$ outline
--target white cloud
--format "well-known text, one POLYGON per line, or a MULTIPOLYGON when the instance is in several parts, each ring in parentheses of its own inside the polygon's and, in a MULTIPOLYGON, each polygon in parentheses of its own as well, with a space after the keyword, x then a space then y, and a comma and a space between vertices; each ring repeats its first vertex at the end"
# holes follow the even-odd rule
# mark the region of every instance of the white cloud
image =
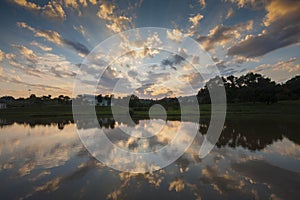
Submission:
POLYGON ((14 0, 13 2, 18 5, 30 10, 37 11, 41 12, 42 15, 50 18, 54 18, 62 20, 65 20, 66 16, 65 12, 60 3, 52 0, 48 2, 49 3, 43 6, 39 6, 39 5, 29 1, 25 0, 14 0))
POLYGON ((99 10, 97 14, 101 19, 105 19, 109 20, 113 17, 112 14, 113 16, 113 11, 115 8, 115 7, 112 3, 108 2, 104 2, 99 6, 99 10))
POLYGON ((166 32, 167 36, 167 38, 177 42, 181 42, 183 37, 183 35, 181 31, 177 29, 173 29, 172 31, 167 30, 166 32))
POLYGON ((24 22, 17 22, 17 25, 22 28, 25 28, 31 31, 35 34, 36 37, 41 37, 51 42, 60 46, 63 44, 63 40, 61 36, 58 32, 51 30, 38 30, 28 25, 24 22))
POLYGON ((189 21, 192 22, 193 26, 197 26, 199 22, 204 16, 199 13, 198 14, 194 16, 189 18, 189 21))
POLYGON ((28 61, 32 63, 36 63, 37 61, 37 56, 32 50, 27 48, 27 47, 21 45, 17 45, 13 44, 12 46, 18 49, 22 56, 28 61))
POLYGON ((248 7, 250 6, 254 8, 258 8, 262 6, 266 1, 264 0, 227 0, 225 1, 229 1, 233 3, 238 4, 236 5, 240 8, 248 7))
POLYGON ((63 8, 58 2, 54 1, 50 1, 48 4, 41 8, 42 12, 42 16, 43 15, 47 17, 56 19, 56 18, 61 20, 65 20, 66 19, 66 15, 64 10, 63 8))
POLYGON ((199 0, 199 2, 203 9, 204 8, 206 7, 206 1, 204 0, 199 0))
POLYGON ((97 12, 97 16, 102 19, 106 20, 109 23, 105 26, 109 29, 114 32, 120 32, 129 28, 130 24, 132 23, 132 19, 131 17, 127 17, 123 15, 119 15, 114 11, 116 7, 116 6, 109 2, 103 1, 101 5, 99 7, 99 11, 97 12))
POLYGON ((228 19, 233 16, 234 12, 233 8, 230 8, 227 13, 225 19, 228 19))
POLYGON ((22 6, 29 9, 38 10, 41 8, 36 4, 32 2, 30 2, 26 0, 14 0, 13 2, 19 5, 20 6, 22 6))
POLYGON ((35 46, 39 48, 44 51, 52 51, 52 48, 41 44, 35 41, 32 41, 30 44, 30 45, 35 46))
POLYGON ((295 58, 290 58, 289 60, 283 61, 282 60, 277 62, 278 63, 272 64, 263 64, 256 67, 253 71, 256 72, 264 71, 268 70, 273 71, 279 71, 292 73, 295 72, 300 71, 300 64, 296 64, 297 58, 293 57, 295 58))
POLYGON ((92 5, 96 5, 97 4, 97 0, 89 0, 89 1, 92 5))
POLYGON ((176 192, 179 192, 184 189, 185 185, 183 180, 182 179, 178 179, 173 181, 172 181, 169 186, 169 191, 172 191, 174 188, 176 192))
POLYGON ((81 25, 77 26, 73 25, 74 30, 75 30, 80 33, 82 34, 82 36, 86 37, 86 32, 83 26, 81 25))

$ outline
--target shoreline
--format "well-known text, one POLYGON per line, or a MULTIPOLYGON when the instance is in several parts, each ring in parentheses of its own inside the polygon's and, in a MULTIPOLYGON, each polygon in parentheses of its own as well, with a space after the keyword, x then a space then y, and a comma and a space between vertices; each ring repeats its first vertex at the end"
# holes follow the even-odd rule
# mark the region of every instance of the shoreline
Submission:
MULTIPOLYGON (((244 103, 228 104, 227 107, 226 119, 244 117, 248 118, 257 117, 278 117, 278 115, 283 116, 300 116, 300 100, 294 101, 284 101, 269 105, 261 103, 244 103)), ((72 105, 34 105, 30 107, 16 107, 4 109, 0 109, 0 118, 10 119, 13 118, 60 118, 73 119, 72 105)), ((132 118, 148 118, 149 116, 148 110, 142 110, 139 108, 132 108, 130 112, 132 118)), ((97 117, 113 117, 110 107, 96 107, 96 111, 97 117)), ((179 108, 169 108, 166 113, 167 113, 167 119, 177 118, 180 119, 181 115, 179 108)), ((200 118, 210 118, 210 104, 200 105, 200 118)), ((189 112, 189 117, 198 116, 199 114, 194 111, 192 107, 186 108, 189 112)), ((118 114, 126 116, 125 114, 119 113, 118 114)), ((158 114, 157 117, 161 117, 158 114)))

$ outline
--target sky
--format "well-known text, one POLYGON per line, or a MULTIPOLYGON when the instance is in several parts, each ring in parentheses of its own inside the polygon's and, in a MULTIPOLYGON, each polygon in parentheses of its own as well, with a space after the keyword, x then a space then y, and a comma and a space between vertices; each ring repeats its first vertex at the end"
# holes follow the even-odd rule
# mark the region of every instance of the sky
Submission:
MULTIPOLYGON (((294 0, 165 0, 139 0, 135 1, 119 0, 110 1, 86 0, 2 0, 0 4, 0 96, 26 97, 31 94, 57 96, 61 94, 72 96, 75 77, 83 71, 90 75, 95 74, 97 70, 93 65, 83 64, 98 45, 116 34, 136 28, 151 27, 166 28, 166 36, 176 43, 180 43, 178 37, 189 37, 195 40, 207 54, 222 75, 226 76, 231 75, 239 76, 248 72, 257 72, 269 77, 277 82, 283 82, 295 76, 300 74, 300 1, 294 0)), ((136 94, 145 97, 158 97, 189 94, 188 85, 192 85, 193 89, 197 90, 205 80, 196 72, 192 70, 185 70, 189 64, 185 61, 188 57, 186 48, 180 48, 176 54, 165 51, 157 50, 151 47, 158 40, 154 31, 144 42, 140 50, 136 51, 130 62, 123 57, 117 58, 111 57, 115 62, 105 69, 97 91, 104 94, 111 94, 117 84, 122 85, 135 90, 136 94), (175 85, 173 81, 175 76, 178 80, 175 85), (143 51, 143 55, 136 53, 143 51), (162 87, 168 83, 169 87, 162 87), (157 63, 152 65, 148 63, 157 63)), ((116 52, 108 51, 112 56, 116 52)), ((132 47, 125 46, 132 52, 132 47)), ((141 47, 135 44, 135 48, 141 47)), ((212 66, 207 64, 206 68, 212 66)), ((90 81, 85 79, 85 83, 90 81)))

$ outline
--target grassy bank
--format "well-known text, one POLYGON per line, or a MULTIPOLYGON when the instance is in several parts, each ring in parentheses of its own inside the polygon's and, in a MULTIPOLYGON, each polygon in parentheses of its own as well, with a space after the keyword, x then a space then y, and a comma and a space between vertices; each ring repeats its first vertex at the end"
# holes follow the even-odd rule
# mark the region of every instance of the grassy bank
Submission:
MULTIPOLYGON (((295 116, 300 116, 300 101, 286 101, 268 105, 261 103, 250 103, 228 104, 227 107, 227 118, 238 118, 243 117, 243 118, 266 117, 279 117, 277 116, 295 118, 295 116)), ((26 117, 45 118, 49 117, 60 118, 72 118, 72 105, 34 105, 29 107, 13 107, 5 109, 0 110, 0 118, 22 118, 26 117)), ((144 108, 133 108, 129 110, 133 117, 148 117, 148 110, 144 108)), ((110 107, 97 107, 96 112, 98 116, 112 116, 112 113, 110 107)), ((210 118, 210 104, 200 105, 200 112, 202 118, 210 118)), ((179 118, 181 115, 180 109, 171 107, 167 109, 168 118, 179 118)), ((198 114, 193 107, 187 107, 185 108, 190 116, 197 115, 198 114)), ((122 115, 123 113, 119 113, 122 115)))

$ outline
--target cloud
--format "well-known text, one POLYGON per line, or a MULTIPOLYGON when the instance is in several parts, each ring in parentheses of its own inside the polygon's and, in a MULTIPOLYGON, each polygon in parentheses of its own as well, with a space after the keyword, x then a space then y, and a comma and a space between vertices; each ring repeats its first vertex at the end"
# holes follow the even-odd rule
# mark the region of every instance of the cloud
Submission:
POLYGON ((64 89, 59 87, 53 86, 42 84, 38 84, 28 83, 24 81, 22 81, 20 77, 16 76, 11 77, 2 75, 0 75, 1 81, 9 83, 21 84, 20 85, 33 87, 38 88, 43 90, 47 90, 52 89, 62 91, 67 91, 64 89))
POLYGON ((3 59, 3 54, 4 54, 0 48, 0 63, 3 59))
POLYGON ((38 67, 43 68, 43 69, 47 74, 49 73, 56 76, 57 77, 62 78, 73 77, 77 74, 75 73, 77 70, 77 66, 69 61, 63 56, 58 55, 50 53, 45 53, 47 54, 39 55, 38 58, 38 63, 35 65, 38 67))
POLYGON ((22 56, 28 61, 32 63, 36 63, 38 58, 36 54, 30 49, 27 48, 27 47, 20 45, 15 45, 13 44, 12 46, 18 49, 22 56))
POLYGON ((199 22, 202 18, 203 19, 204 16, 199 13, 198 14, 194 16, 189 18, 189 20, 192 24, 187 30, 185 34, 183 35, 191 37, 194 36, 197 26, 198 28, 199 22))
POLYGON ((41 8, 42 12, 42 15, 47 17, 50 18, 64 20, 66 19, 66 15, 64 10, 60 4, 58 2, 54 1, 50 1, 48 4, 41 8))
POLYGON ((22 6, 29 9, 38 10, 41 8, 36 4, 32 2, 27 2, 27 0, 14 0, 13 2, 20 6, 22 6))
MULTIPOLYGON (((273 190, 272 191, 276 194, 272 194, 270 199, 297 199, 300 194, 299 189, 297 186, 299 183, 300 176, 297 172, 280 167, 274 164, 270 164, 269 162, 262 160, 250 160, 243 162, 239 162, 231 164, 231 168, 237 173, 244 177, 246 177, 251 180, 255 183, 263 183, 273 190), (286 184, 281 184, 284 182, 286 184)), ((227 183, 229 186, 233 184, 227 183)))
MULTIPOLYGON (((86 7, 88 5, 87 0, 78 0, 79 3, 84 7, 86 7)), ((93 3, 94 3, 94 2, 93 1, 93 3)))
POLYGON ((184 50, 183 49, 179 49, 179 54, 172 55, 174 56, 172 58, 168 58, 161 61, 161 65, 164 66, 170 66, 172 69, 177 70, 177 68, 173 65, 177 65, 184 61, 188 56, 184 50))
POLYGON ((30 44, 30 45, 35 46, 39 48, 44 51, 52 51, 52 48, 50 47, 48 47, 39 43, 35 41, 32 41, 30 44))
POLYGON ((96 5, 97 4, 97 0, 89 0, 89 1, 92 5, 96 5))
POLYGON ((31 67, 31 65, 28 65, 28 66, 24 64, 21 63, 23 62, 15 61, 9 61, 9 64, 13 67, 19 70, 21 70, 25 73, 23 74, 29 74, 27 75, 34 76, 40 78, 42 78, 44 74, 45 73, 38 69, 36 69, 31 67))
POLYGON ((48 3, 42 6, 39 5, 29 0, 13 0, 13 3, 26 9, 37 12, 43 16, 48 17, 46 18, 55 19, 62 20, 62 21, 66 20, 66 14, 65 9, 71 9, 77 11, 79 16, 83 15, 82 14, 81 9, 83 7, 87 7, 89 2, 93 6, 97 5, 97 0, 52 0, 48 1, 48 3))
POLYGON ((119 16, 115 18, 114 17, 111 24, 106 24, 106 27, 114 32, 122 32, 120 31, 125 30, 129 28, 129 26, 127 24, 131 22, 131 18, 130 18, 123 16, 119 16))
POLYGON ((42 6, 38 6, 40 5, 33 3, 35 2, 30 2, 26 0, 14 0, 13 3, 14 3, 25 8, 33 11, 37 11, 41 13, 42 15, 46 17, 55 19, 64 20, 66 19, 66 15, 64 10, 61 5, 61 4, 56 1, 50 0, 47 5, 42 6))
POLYGON ((282 71, 295 72, 300 70, 300 64, 295 64, 295 60, 296 62, 297 58, 290 58, 289 60, 285 61, 280 61, 274 65, 274 66, 273 70, 276 71, 282 71))
POLYGON ((193 17, 191 17, 190 16, 189 21, 192 22, 193 26, 197 26, 199 22, 204 16, 199 13, 193 17))
POLYGON ((44 78, 48 75, 52 75, 55 77, 62 78, 75 77, 75 70, 77 69, 76 65, 69 62, 65 57, 50 53, 40 54, 35 53, 30 49, 24 46, 20 45, 14 45, 12 46, 18 49, 21 56, 11 53, 5 55, 6 58, 11 66, 17 69, 21 70, 26 74, 40 78, 44 78))
POLYGON ((300 41, 300 26, 298 27, 294 26, 290 26, 283 29, 267 31, 263 32, 264 33, 257 36, 250 36, 252 35, 247 36, 244 40, 228 49, 227 55, 235 55, 250 58, 258 57, 266 54, 277 49, 294 44, 299 43, 300 41))
POLYGON ((66 7, 70 7, 76 9, 78 9, 79 6, 76 0, 64 0, 63 3, 65 6, 66 7))
POLYGON ((197 89, 203 86, 205 82, 205 81, 201 75, 200 73, 196 73, 195 72, 188 74, 184 74, 179 77, 183 82, 187 83, 192 86, 192 87, 197 89))
POLYGON ((160 98, 173 95, 174 93, 174 91, 169 88, 162 85, 160 85, 153 83, 146 83, 148 84, 144 84, 135 91, 139 92, 140 96, 144 96, 143 95, 153 98, 160 98))
POLYGON ((227 13, 225 19, 228 19, 233 16, 234 12, 233 8, 230 8, 227 13))
POLYGON ((174 66, 174 65, 179 64, 186 59, 184 59, 184 58, 179 55, 177 55, 177 54, 173 56, 173 59, 165 59, 160 63, 165 66, 170 66, 174 69, 176 69, 174 66))
POLYGON ((132 70, 128 71, 128 76, 134 78, 138 76, 138 73, 136 71, 132 70))
POLYGON ((20 28, 25 28, 31 31, 35 34, 35 37, 40 37, 46 39, 46 40, 51 42, 57 45, 61 46, 63 43, 63 39, 59 33, 55 31, 51 30, 38 30, 28 25, 24 22, 17 22, 17 26, 22 27, 20 28))
POLYGON ((55 179, 49 181, 43 185, 36 187, 35 188, 35 192, 43 192, 41 191, 46 192, 52 192, 56 191, 59 187, 62 181, 62 178, 61 177, 58 177, 54 178, 55 179))
POLYGON ((28 25, 24 22, 17 22, 17 25, 22 28, 25 28, 31 31, 35 34, 35 37, 40 37, 46 39, 46 40, 55 44, 59 46, 61 46, 64 44, 70 47, 71 47, 79 53, 79 55, 85 55, 89 54, 90 51, 89 50, 86 46, 80 43, 65 39, 57 32, 52 30, 39 30, 32 27, 28 25))
POLYGON ((107 28, 114 32, 120 32, 124 30, 128 29, 132 21, 132 18, 124 16, 125 15, 117 15, 114 11, 116 7, 115 5, 109 2, 105 1, 103 1, 99 7, 97 14, 98 17, 107 21, 109 23, 105 25, 107 28))
POLYGON ((99 17, 103 19, 107 19, 109 20, 111 19, 113 14, 113 9, 114 11, 115 7, 112 3, 108 2, 104 2, 99 6, 99 10, 97 14, 98 16, 99 17))
POLYGON ((172 75, 168 72, 161 73, 159 72, 149 71, 144 75, 146 76, 146 80, 143 80, 142 83, 143 85, 151 83, 160 83, 165 82, 169 80, 170 80, 171 76, 172 75))
POLYGON ((266 9, 267 13, 265 18, 263 22, 266 27, 261 33, 255 36, 251 35, 246 36, 244 40, 230 48, 226 54, 236 56, 241 56, 247 58, 259 57, 277 49, 288 46, 294 44, 298 44, 300 41, 300 1, 295 1, 289 0, 285 1, 273 0, 266 5, 266 9))
POLYGON ((206 7, 206 1, 204 0, 199 0, 199 2, 203 9, 204 8, 206 7))
POLYGON ((181 179, 177 179, 173 181, 172 181, 169 186, 169 191, 172 191, 174 188, 176 192, 179 192, 184 189, 185 185, 183 180, 181 179))
POLYGON ((294 20, 298 19, 299 20, 300 3, 299 1, 289 0, 281 1, 283 0, 272 0, 268 4, 267 3, 265 8, 267 12, 267 14, 264 20, 264 25, 266 26, 270 26, 273 22, 278 21, 284 20, 284 18, 288 18, 290 20, 294 20))
POLYGON ((80 33, 82 34, 82 36, 86 37, 86 33, 84 27, 81 25, 77 26, 73 25, 74 30, 75 30, 80 33))
POLYGON ((166 31, 166 35, 168 39, 178 42, 181 42, 183 38, 183 34, 180 30, 176 29, 171 30, 173 31, 168 30, 166 31))
POLYGON ((90 50, 84 45, 78 42, 73 41, 65 39, 64 38, 64 43, 69 46, 76 50, 79 54, 80 56, 84 56, 89 54, 90 50))
POLYGON ((75 77, 76 73, 72 71, 70 71, 67 67, 59 65, 54 66, 56 67, 51 67, 50 70, 51 73, 55 75, 55 76, 60 78, 75 77))
POLYGON ((296 64, 297 58, 293 57, 295 58, 290 58, 289 60, 283 61, 278 61, 277 63, 273 64, 264 64, 260 65, 253 69, 254 72, 259 72, 268 70, 275 71, 280 71, 287 72, 291 73, 296 72, 300 70, 300 64, 296 64))
POLYGON ((248 7, 251 7, 256 9, 262 7, 265 2, 265 0, 224 0, 226 1, 230 1, 232 3, 238 4, 236 5, 240 8, 248 7))
POLYGON ((199 36, 198 40, 203 46, 207 51, 211 51, 216 45, 220 45, 224 46, 230 42, 234 39, 239 39, 241 36, 241 32, 248 31, 252 30, 253 26, 253 21, 251 20, 245 23, 241 23, 231 27, 222 25, 218 25, 212 29, 210 31, 208 35, 206 36, 199 36))

